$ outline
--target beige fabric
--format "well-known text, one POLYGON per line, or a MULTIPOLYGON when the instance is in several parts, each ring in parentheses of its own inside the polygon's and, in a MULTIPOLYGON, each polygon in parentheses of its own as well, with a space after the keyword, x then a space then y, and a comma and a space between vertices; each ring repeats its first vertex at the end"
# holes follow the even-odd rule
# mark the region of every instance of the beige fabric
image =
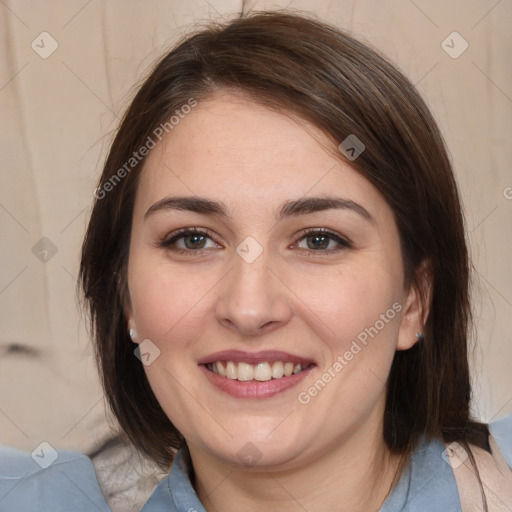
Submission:
POLYGON ((512 413, 512 284, 510 264, 512 249, 512 125, 512 70, 510 66, 512 3, 504 0, 438 0, 338 1, 288 0, 281 2, 226 0, 94 0, 7 0, 0 2, 0 163, 0 442, 31 451, 43 440, 59 448, 90 452, 109 435, 101 393, 92 360, 87 331, 77 312, 75 293, 79 249, 95 185, 112 133, 131 97, 134 84, 144 76, 151 64, 169 45, 200 21, 238 15, 243 11, 285 7, 305 10, 356 34, 391 57, 419 88, 438 118, 450 148, 463 195, 478 279, 475 291, 479 343, 474 364, 478 385, 474 405, 477 416, 485 420, 512 413), (459 57, 465 41, 470 45, 459 57))
MULTIPOLYGON (((512 471, 509 467, 492 435, 489 438, 492 455, 477 446, 471 446, 486 498, 488 512, 512 512, 512 471)), ((476 472, 467 453, 455 442, 447 446, 447 451, 450 455, 449 459, 456 479, 461 504, 462 512, 482 512, 484 508, 481 492, 481 486, 476 472), (455 444, 457 449, 452 449, 455 444)))
POLYGON ((90 452, 108 435, 102 396, 95 370, 84 321, 79 317, 75 290, 80 246, 93 197, 93 192, 112 133, 128 102, 134 87, 162 51, 198 23, 241 13, 241 1, 225 0, 209 4, 203 0, 171 1, 110 1, 64 0, 43 2, 24 0, 0 2, 0 109, 2 122, 0 128, 0 231, 1 235, 0 264, 0 442, 31 451, 45 440, 55 447, 90 452), (53 54, 45 55, 52 47, 52 40, 41 32, 47 32, 59 45, 53 54), (43 236, 49 240, 32 249, 43 236), (47 57, 43 59, 30 45, 47 57))
POLYGON ((149 498, 158 482, 165 474, 152 462, 144 458, 133 448, 128 449, 117 439, 108 439, 100 448, 97 453, 92 455, 92 460, 101 490, 106 500, 113 512, 135 512, 140 510, 149 498))

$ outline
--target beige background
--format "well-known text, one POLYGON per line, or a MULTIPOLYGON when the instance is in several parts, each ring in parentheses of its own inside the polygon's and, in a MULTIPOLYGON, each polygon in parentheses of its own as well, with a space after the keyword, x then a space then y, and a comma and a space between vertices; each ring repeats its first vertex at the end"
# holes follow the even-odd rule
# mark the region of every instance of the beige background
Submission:
MULTIPOLYGON (((43 439, 58 448, 89 451, 108 435, 102 396, 97 380, 84 322, 80 320, 75 292, 79 250, 97 179, 109 141, 137 83, 160 53, 199 21, 239 15, 243 11, 287 6, 311 11, 361 37, 390 56, 418 87, 437 116, 452 154, 465 205, 469 235, 476 268, 475 295, 478 345, 475 354, 475 414, 486 421, 512 413, 512 276, 510 255, 512 250, 512 59, 512 2, 508 0, 460 0, 313 1, 269 2, 227 0, 77 1, 8 1, 0 1, 0 234, 0 443, 32 451, 43 439), (457 58, 450 57, 441 44, 455 30, 470 46, 457 58), (59 47, 45 60, 31 47, 32 41, 42 55, 51 49, 51 40, 41 32, 48 32, 59 47), (32 249, 42 237, 49 238, 57 251, 53 256, 49 242, 32 249)), ((446 42, 458 54, 464 41, 452 35, 446 42)))

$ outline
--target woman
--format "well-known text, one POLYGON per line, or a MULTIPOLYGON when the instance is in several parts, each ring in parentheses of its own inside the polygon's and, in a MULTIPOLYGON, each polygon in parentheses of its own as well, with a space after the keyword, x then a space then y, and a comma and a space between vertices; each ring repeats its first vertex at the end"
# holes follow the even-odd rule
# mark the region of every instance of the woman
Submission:
MULTIPOLYGON (((468 259, 458 191, 442 139, 430 112, 407 79, 373 50, 328 26, 299 16, 276 13, 253 15, 191 36, 162 59, 142 86, 125 115, 107 158, 82 251, 81 283, 91 314, 97 357, 108 401, 129 441, 169 471, 142 510, 210 511, 219 510, 397 511, 458 510, 473 502, 481 510, 510 510, 512 442, 510 418, 488 427, 471 419, 467 340, 470 321, 468 259)), ((97 508, 104 508, 89 469, 80 473, 97 508)))

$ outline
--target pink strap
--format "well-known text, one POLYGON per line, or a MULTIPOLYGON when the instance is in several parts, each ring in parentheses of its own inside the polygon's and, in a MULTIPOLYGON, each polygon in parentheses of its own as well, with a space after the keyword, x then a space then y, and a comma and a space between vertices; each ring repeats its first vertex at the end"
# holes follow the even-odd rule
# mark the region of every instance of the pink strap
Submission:
MULTIPOLYGON (((488 438, 493 455, 478 447, 471 445, 471 449, 476 462, 485 493, 489 512, 512 512, 512 471, 509 467, 492 435, 488 438)), ((447 445, 446 451, 456 479, 462 512, 484 512, 480 485, 475 470, 465 449, 455 442, 447 445)))

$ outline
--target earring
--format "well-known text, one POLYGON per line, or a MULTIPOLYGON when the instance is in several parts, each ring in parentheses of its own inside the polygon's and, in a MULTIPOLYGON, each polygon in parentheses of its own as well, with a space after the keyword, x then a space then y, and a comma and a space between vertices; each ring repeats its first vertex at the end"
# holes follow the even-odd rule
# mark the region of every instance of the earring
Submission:
POLYGON ((135 330, 136 329, 130 328, 129 333, 130 338, 134 341, 137 334, 135 330))
POLYGON ((416 334, 417 341, 419 342, 423 341, 424 337, 423 339, 423 334, 420 332, 416 334))

